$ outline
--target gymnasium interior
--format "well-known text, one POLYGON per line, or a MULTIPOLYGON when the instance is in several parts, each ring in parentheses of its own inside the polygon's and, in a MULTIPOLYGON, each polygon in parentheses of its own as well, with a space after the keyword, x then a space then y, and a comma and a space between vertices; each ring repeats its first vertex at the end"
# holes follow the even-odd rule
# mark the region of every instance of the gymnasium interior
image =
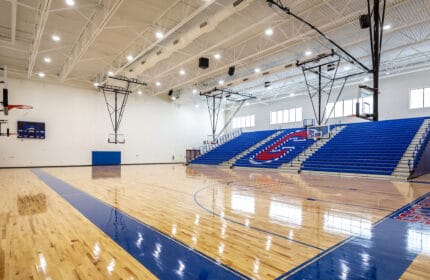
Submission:
POLYGON ((425 280, 430 278, 430 0, 0 0, 0 279, 224 279, 320 279, 425 280))

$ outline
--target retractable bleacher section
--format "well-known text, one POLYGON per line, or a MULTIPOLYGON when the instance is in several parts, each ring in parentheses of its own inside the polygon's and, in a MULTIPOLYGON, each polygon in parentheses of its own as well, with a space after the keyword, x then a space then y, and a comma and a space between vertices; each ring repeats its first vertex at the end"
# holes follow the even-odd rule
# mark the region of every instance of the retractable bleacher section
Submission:
POLYGON ((306 130, 294 128, 296 129, 286 129, 279 135, 273 139, 237 160, 233 165, 241 167, 268 168, 279 168, 283 163, 288 163, 316 141, 308 139, 307 138, 306 130))
POLYGON ((233 139, 219 146, 195 159, 190 163, 194 164, 198 164, 217 165, 229 160, 244 151, 258 143, 276 132, 276 130, 270 130, 266 131, 245 132, 233 139))
POLYGON ((325 145, 318 150, 303 163, 301 170, 326 172, 367 174, 380 175, 391 175, 409 145, 423 122, 424 118, 415 118, 411 119, 390 120, 386 121, 349 124, 338 134, 325 145))

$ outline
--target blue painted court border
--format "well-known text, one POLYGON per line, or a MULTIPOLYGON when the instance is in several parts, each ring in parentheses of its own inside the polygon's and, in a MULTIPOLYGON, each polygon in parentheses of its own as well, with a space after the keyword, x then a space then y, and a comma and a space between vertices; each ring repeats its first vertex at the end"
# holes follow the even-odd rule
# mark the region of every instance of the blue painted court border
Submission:
POLYGON ((409 229, 413 229, 430 232, 430 227, 423 225, 410 223, 393 219, 397 215, 430 196, 429 192, 404 206, 380 220, 372 226, 372 235, 370 239, 358 236, 354 236, 342 241, 312 258, 300 265, 276 278, 277 280, 290 279, 296 280, 307 279, 341 279, 343 275, 347 279, 385 279, 383 280, 399 279, 420 252, 407 250, 407 234, 409 229))
POLYGON ((236 279, 250 279, 250 278, 228 266, 219 263, 210 257, 189 247, 180 241, 173 239, 167 235, 113 207, 98 199, 39 169, 32 169, 32 172, 70 204, 130 254, 152 273, 159 278, 164 279, 221 279, 225 280, 236 279))

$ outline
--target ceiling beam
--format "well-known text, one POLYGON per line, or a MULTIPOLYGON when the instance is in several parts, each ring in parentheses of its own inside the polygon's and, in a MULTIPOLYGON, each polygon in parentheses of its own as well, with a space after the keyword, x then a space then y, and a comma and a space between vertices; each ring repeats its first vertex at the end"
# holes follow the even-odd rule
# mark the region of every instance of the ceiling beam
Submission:
MULTIPOLYGON (((251 54, 245 57, 236 60, 235 63, 237 69, 241 64, 244 65, 249 61, 258 57, 261 59, 266 56, 269 56, 273 54, 273 52, 277 52, 285 50, 296 44, 301 43, 299 40, 303 40, 304 38, 311 37, 315 32, 311 29, 298 35, 295 34, 288 39, 279 43, 270 45, 269 47, 265 49, 260 52, 251 54)), ((192 78, 179 83, 167 86, 171 89, 176 89, 188 86, 188 85, 200 83, 206 79, 211 79, 216 80, 212 77, 222 72, 225 73, 225 69, 228 65, 221 65, 218 68, 208 71, 203 74, 199 76, 192 76, 192 78)), ((335 30, 343 27, 350 24, 350 23, 345 16, 334 21, 331 21, 318 28, 332 32, 335 30)), ((163 89, 158 89, 152 94, 156 95, 163 94, 165 91, 164 87, 163 89)), ((348 15, 355 17, 362 13, 364 11, 356 11, 348 15)), ((387 9, 391 9, 400 4, 398 3, 394 3, 387 7, 387 9)), ((262 69, 262 72, 266 72, 266 69, 262 69)), ((308 12, 311 10, 307 10, 302 13, 308 12)), ((148 82, 151 82, 151 78, 148 82)), ((291 21, 295 21, 291 19, 291 21)))
POLYGON ((74 45, 72 49, 71 56, 67 60, 64 65, 60 73, 60 79, 63 83, 83 56, 94 42, 99 35, 123 2, 124 0, 102 0, 99 6, 87 22, 78 39, 74 45), (92 23, 96 21, 96 24, 92 23))
MULTIPOLYGON (((263 78, 262 73, 251 73, 253 74, 243 76, 233 80, 231 80, 227 83, 233 87, 253 82, 263 78), (246 82, 242 82, 245 78, 246 82)), ((285 65, 291 64, 293 65, 292 69, 296 68, 295 64, 296 60, 293 60, 285 63, 262 69, 260 71, 264 73, 269 72, 268 78, 272 75, 278 74, 286 71, 285 65)), ((390 30, 391 31, 386 31, 386 35, 387 39, 399 33, 395 32, 401 32, 406 29, 430 22, 430 19, 426 19, 419 21, 410 23, 406 25, 397 27, 390 30)), ((399 46, 393 49, 384 49, 384 55, 390 52, 401 49, 409 49, 414 46, 430 40, 426 40, 424 41, 418 41, 408 44, 399 46)), ((368 38, 359 38, 358 40, 350 42, 342 47, 351 48, 362 44, 368 42, 368 38)), ((370 52, 368 55, 359 57, 359 59, 365 60, 370 57, 370 52)), ((251 88, 246 88, 247 91, 251 88)), ((291 45, 288 47, 292 47, 291 45)))
POLYGON ((49 11, 52 1, 50 0, 44 0, 40 3, 37 15, 37 22, 34 29, 34 36, 32 42, 31 52, 30 53, 28 69, 27 73, 28 79, 31 79, 33 70, 36 60, 41 41, 44 31, 47 20, 48 19, 49 11))
MULTIPOLYGON (((208 0, 189 15, 183 19, 166 33, 167 34, 164 34, 163 38, 157 40, 153 42, 148 46, 140 51, 135 57, 134 59, 129 62, 125 63, 125 64, 114 71, 114 74, 117 75, 123 71, 128 67, 130 66, 150 51, 160 43, 168 38, 178 30, 189 22, 205 10, 217 0, 208 0)), ((105 78, 102 82, 102 83, 106 81, 106 79, 105 78)))
POLYGON ((16 36, 16 29, 17 11, 17 0, 6 0, 10 2, 11 2, 11 13, 12 11, 11 20, 11 44, 13 45, 15 44, 16 36))

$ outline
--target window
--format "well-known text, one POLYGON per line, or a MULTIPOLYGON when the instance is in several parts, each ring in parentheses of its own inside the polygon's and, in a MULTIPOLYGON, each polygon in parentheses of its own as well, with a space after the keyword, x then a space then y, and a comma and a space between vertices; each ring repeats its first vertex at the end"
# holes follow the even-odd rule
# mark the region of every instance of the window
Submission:
POLYGON ((334 116, 337 117, 341 117, 345 116, 343 114, 343 101, 338 101, 335 105, 334 116))
POLYGON ((326 107, 326 114, 325 112, 326 118, 330 118, 328 117, 332 118, 334 116, 334 112, 332 112, 334 105, 334 103, 328 103, 326 107))
POLYGON ((275 124, 278 123, 277 120, 277 112, 271 112, 271 116, 270 121, 271 124, 275 124))
POLYGON ((300 107, 298 108, 294 108, 286 110, 282 110, 278 111, 270 112, 270 124, 278 124, 287 123, 298 122, 302 121, 302 108, 300 107))
POLYGON ((424 91, 424 107, 430 107, 430 88, 425 88, 424 91))
MULTIPOLYGON (((356 111, 356 107, 357 99, 350 99, 348 100, 344 100, 338 101, 335 106, 334 103, 328 103, 326 108, 325 115, 326 118, 330 118, 347 117, 354 115, 356 111)), ((360 109, 363 108, 365 113, 372 113, 373 109, 373 100, 372 96, 360 98, 360 109)))
POLYGON ((283 111, 278 111, 277 113, 277 117, 278 123, 282 122, 283 118, 283 111))
POLYGON ((302 108, 300 107, 298 108, 296 108, 296 122, 301 122, 302 120, 302 108))
POLYGON ((245 116, 233 118, 232 123, 232 127, 233 129, 240 128, 254 127, 255 125, 255 115, 247 115, 249 116, 245 116))
POLYGON ((353 115, 353 100, 345 100, 343 103, 343 108, 344 116, 349 116, 353 115))
POLYGON ((415 89, 410 91, 410 109, 414 109, 421 108, 430 107, 430 88, 424 88, 420 89, 415 89))
POLYGON ((410 91, 410 109, 414 109, 421 108, 430 107, 430 88, 423 88, 419 89, 414 89, 410 91))
POLYGON ((289 114, 288 110, 284 110, 284 116, 283 123, 288 123, 289 121, 289 114))

